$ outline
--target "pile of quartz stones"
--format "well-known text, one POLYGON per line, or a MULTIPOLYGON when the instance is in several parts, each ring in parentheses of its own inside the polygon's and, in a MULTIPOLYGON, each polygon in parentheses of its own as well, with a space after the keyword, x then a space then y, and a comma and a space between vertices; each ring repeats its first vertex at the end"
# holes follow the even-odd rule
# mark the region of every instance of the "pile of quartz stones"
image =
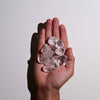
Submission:
POLYGON ((49 73, 47 72, 51 72, 51 71, 56 69, 60 66, 65 66, 67 62, 67 56, 63 54, 65 54, 65 49, 63 48, 64 44, 62 41, 57 39, 57 38, 53 36, 49 38, 47 42, 48 43, 45 43, 40 51, 40 53, 38 55, 37 59, 38 63, 43 64, 44 64, 43 69, 43 71, 49 73))

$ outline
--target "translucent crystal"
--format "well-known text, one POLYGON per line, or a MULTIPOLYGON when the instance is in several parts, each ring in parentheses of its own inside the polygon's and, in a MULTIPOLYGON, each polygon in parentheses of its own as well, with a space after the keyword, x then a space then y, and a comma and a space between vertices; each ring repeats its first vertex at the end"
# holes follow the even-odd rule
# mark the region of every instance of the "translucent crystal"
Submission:
POLYGON ((59 56, 58 63, 59 61, 60 65, 65 66, 67 62, 67 56, 63 55, 64 56, 59 56))
POLYGON ((51 45, 55 45, 58 40, 57 38, 53 36, 54 37, 50 37, 48 40, 48 44, 51 45))
POLYGON ((62 41, 60 40, 59 39, 56 43, 56 47, 58 48, 62 48, 64 45, 62 41))
POLYGON ((54 60, 50 59, 48 59, 48 61, 44 63, 46 66, 51 66, 55 64, 54 60))
POLYGON ((55 55, 51 58, 54 60, 58 60, 59 58, 59 56, 57 55, 55 55))
POLYGON ((43 69, 44 72, 48 73, 52 71, 52 66, 44 66, 43 69))
POLYGON ((52 49, 51 50, 55 51, 55 49, 57 49, 55 45, 50 45, 48 46, 52 49))
POLYGON ((58 68, 58 67, 53 65, 52 68, 54 70, 58 68))
POLYGON ((56 63, 52 66, 52 69, 57 69, 59 67, 59 63, 58 62, 54 62, 56 63))
POLYGON ((48 56, 45 54, 38 54, 38 55, 37 59, 39 63, 46 63, 48 60, 48 56))
POLYGON ((61 65, 60 64, 59 61, 58 63, 59 57, 60 56, 56 55, 52 57, 52 59, 54 63, 54 67, 57 68, 61 65))
POLYGON ((55 50, 55 53, 60 56, 64 55, 65 51, 65 49, 63 48, 59 48, 55 50))
POLYGON ((41 52, 41 53, 46 54, 51 50, 51 49, 48 44, 46 44, 42 47, 41 52))
POLYGON ((47 54, 50 59, 54 54, 56 52, 52 51, 49 51, 47 54))

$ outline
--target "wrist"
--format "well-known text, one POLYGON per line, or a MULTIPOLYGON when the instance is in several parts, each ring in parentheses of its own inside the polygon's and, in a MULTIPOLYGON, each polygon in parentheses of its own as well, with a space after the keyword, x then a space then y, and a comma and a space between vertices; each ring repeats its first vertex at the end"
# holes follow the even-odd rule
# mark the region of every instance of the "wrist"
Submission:
POLYGON ((60 100, 59 93, 59 89, 50 89, 52 90, 44 89, 37 89, 36 94, 36 100, 60 100))

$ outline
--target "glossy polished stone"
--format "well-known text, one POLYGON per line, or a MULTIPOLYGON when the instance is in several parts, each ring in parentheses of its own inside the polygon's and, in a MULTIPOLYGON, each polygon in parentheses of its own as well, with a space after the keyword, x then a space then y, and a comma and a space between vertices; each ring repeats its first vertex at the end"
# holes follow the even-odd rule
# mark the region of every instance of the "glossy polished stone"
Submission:
POLYGON ((65 51, 65 49, 63 48, 59 48, 55 50, 55 53, 60 56, 64 55, 65 51))
POLYGON ((67 56, 63 55, 64 56, 59 56, 59 57, 58 61, 60 65, 65 66, 67 62, 67 56))
POLYGON ((59 39, 56 43, 56 47, 58 48, 62 48, 64 45, 62 41, 60 40, 59 39))
POLYGON ((52 67, 46 66, 44 66, 43 69, 44 72, 48 73, 52 71, 52 67))
POLYGON ((48 56, 45 54, 38 54, 37 61, 40 63, 46 63, 48 60, 48 56))
POLYGON ((58 39, 57 38, 53 36, 54 37, 50 37, 48 40, 48 44, 51 45, 55 45, 57 43, 58 39))

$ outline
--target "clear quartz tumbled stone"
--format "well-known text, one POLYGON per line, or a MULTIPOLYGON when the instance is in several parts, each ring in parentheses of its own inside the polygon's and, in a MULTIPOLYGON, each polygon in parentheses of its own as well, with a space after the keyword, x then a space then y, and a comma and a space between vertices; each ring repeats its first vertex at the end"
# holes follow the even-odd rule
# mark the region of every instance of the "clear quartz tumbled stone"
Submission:
POLYGON ((48 59, 48 61, 44 63, 46 66, 51 66, 55 64, 55 63, 52 59, 48 59))
POLYGON ((55 49, 57 49, 55 45, 50 45, 48 46, 52 49, 51 50, 55 52, 55 49))
POLYGON ((59 61, 58 63, 59 57, 60 56, 56 55, 52 57, 52 59, 54 63, 53 69, 55 69, 59 67, 60 65, 59 61))
POLYGON ((45 54, 38 54, 38 55, 37 59, 39 63, 46 63, 48 60, 48 56, 45 54))
POLYGON ((41 53, 46 54, 49 52, 50 52, 51 49, 49 45, 48 44, 44 44, 44 45, 41 50, 41 53))
POLYGON ((47 53, 47 54, 49 58, 50 58, 56 53, 52 50, 47 53))
POLYGON ((59 39, 56 43, 56 47, 58 48, 62 48, 64 45, 64 43, 60 40, 59 39))
POLYGON ((59 48, 55 50, 55 53, 60 56, 64 55, 65 51, 65 49, 63 48, 59 48))
POLYGON ((58 39, 57 38, 53 36, 54 37, 50 37, 48 40, 48 44, 51 45, 55 45, 57 43, 58 39))
POLYGON ((59 57, 58 61, 60 65, 65 66, 67 62, 67 56, 63 55, 64 56, 59 56, 59 57))
POLYGON ((53 64, 52 69, 57 69, 59 67, 59 63, 56 61, 54 65, 53 64))
POLYGON ((44 66, 43 69, 44 72, 48 73, 52 71, 52 66, 44 66))

